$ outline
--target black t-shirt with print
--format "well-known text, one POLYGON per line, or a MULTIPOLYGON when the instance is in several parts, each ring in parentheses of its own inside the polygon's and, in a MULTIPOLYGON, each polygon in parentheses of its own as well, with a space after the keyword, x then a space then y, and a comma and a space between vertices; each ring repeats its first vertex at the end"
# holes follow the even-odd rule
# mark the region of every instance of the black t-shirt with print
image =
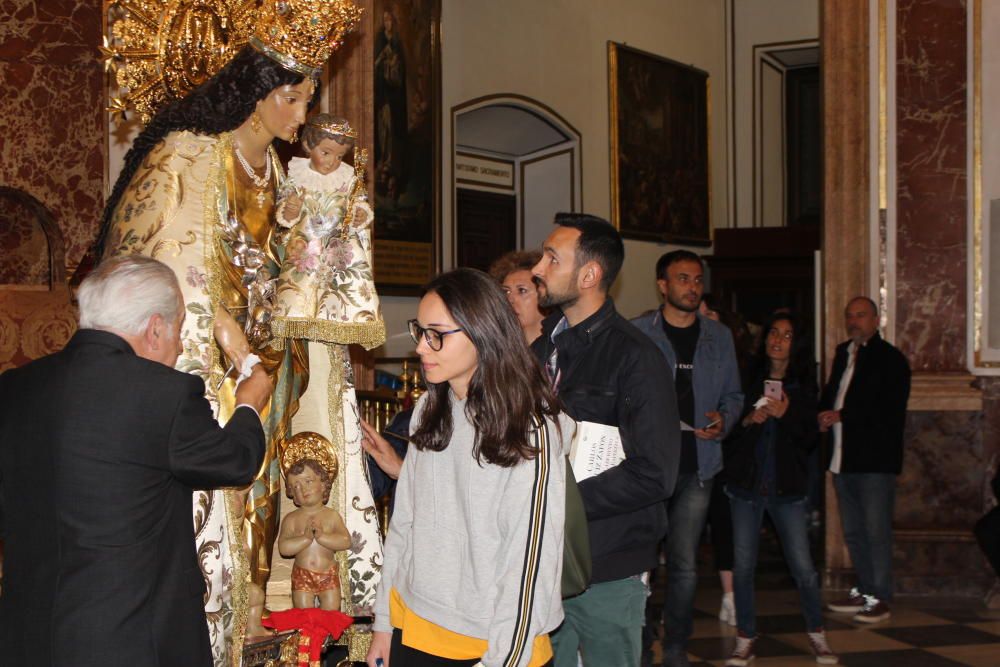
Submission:
MULTIPOLYGON (((680 419, 691 426, 695 426, 693 385, 694 355, 700 331, 700 323, 696 318, 692 325, 682 328, 674 327, 661 317, 664 330, 676 354, 675 385, 680 419)), ((695 473, 698 469, 696 441, 693 431, 682 431, 679 473, 695 473)))

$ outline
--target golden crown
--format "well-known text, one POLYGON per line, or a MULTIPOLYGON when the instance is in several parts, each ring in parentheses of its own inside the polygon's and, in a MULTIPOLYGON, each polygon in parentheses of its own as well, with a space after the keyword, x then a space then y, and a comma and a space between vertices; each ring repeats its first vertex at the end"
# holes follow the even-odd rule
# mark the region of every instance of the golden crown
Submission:
POLYGON ((286 478, 290 468, 300 461, 310 459, 317 461, 323 469, 329 473, 332 479, 336 477, 339 465, 331 443, 323 436, 314 432, 303 431, 289 438, 285 439, 280 456, 282 472, 286 478))
POLYGON ((318 77, 324 64, 335 50, 342 44, 344 36, 355 26, 363 11, 347 0, 263 0, 256 29, 250 40, 251 45, 286 68, 312 78, 318 77))
POLYGON ((307 125, 331 134, 345 136, 353 139, 357 139, 357 133, 347 120, 343 123, 321 122, 314 117, 307 121, 307 125))

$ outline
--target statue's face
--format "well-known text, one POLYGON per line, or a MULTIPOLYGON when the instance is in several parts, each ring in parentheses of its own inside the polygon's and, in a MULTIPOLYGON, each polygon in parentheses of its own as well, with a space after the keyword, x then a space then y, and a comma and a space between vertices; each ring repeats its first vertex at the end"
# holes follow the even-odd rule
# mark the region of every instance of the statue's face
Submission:
POLYGON ((324 493, 323 482, 319 475, 307 466, 301 473, 288 476, 287 483, 291 491, 293 500, 297 507, 313 507, 322 505, 324 493))
POLYGON ((326 175, 336 170, 340 165, 344 156, 347 152, 349 148, 348 144, 339 144, 334 139, 328 138, 324 138, 316 145, 309 150, 309 157, 311 166, 313 170, 321 174, 326 175))
POLYGON ((281 86, 272 91, 265 99, 258 102, 256 110, 260 117, 264 132, 289 142, 298 129, 305 121, 307 108, 314 90, 314 83, 309 77, 298 84, 281 86))

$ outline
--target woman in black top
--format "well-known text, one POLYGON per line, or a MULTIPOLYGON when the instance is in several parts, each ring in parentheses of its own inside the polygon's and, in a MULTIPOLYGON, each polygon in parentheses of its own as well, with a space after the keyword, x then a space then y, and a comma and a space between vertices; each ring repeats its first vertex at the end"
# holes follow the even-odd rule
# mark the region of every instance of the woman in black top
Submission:
POLYGON ((786 312, 773 315, 766 325, 758 356, 748 375, 744 416, 733 432, 727 450, 725 471, 727 479, 726 491, 730 501, 734 534, 734 585, 738 635, 736 647, 726 665, 737 666, 747 665, 752 659, 756 633, 753 588, 760 530, 765 511, 770 515, 779 534, 784 554, 800 593, 800 603, 811 645, 819 664, 837 664, 837 659, 826 643, 818 576, 811 560, 807 531, 807 459, 817 443, 817 392, 810 343, 795 317, 786 312), (780 382, 780 399, 764 397, 765 381, 780 382))

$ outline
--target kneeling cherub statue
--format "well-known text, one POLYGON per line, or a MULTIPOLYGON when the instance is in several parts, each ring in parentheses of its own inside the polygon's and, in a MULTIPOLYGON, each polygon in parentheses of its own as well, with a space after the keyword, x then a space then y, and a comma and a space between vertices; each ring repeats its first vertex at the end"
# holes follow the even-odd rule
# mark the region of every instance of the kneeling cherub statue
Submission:
POLYGON ((341 590, 339 568, 335 553, 351 547, 351 537, 339 512, 326 506, 338 471, 338 463, 334 454, 327 449, 325 439, 313 433, 299 433, 290 440, 282 456, 282 466, 285 473, 286 492, 298 507, 282 519, 278 537, 278 550, 282 557, 294 559, 291 581, 293 606, 297 608, 314 608, 318 599, 320 608, 327 611, 341 611, 341 590))

